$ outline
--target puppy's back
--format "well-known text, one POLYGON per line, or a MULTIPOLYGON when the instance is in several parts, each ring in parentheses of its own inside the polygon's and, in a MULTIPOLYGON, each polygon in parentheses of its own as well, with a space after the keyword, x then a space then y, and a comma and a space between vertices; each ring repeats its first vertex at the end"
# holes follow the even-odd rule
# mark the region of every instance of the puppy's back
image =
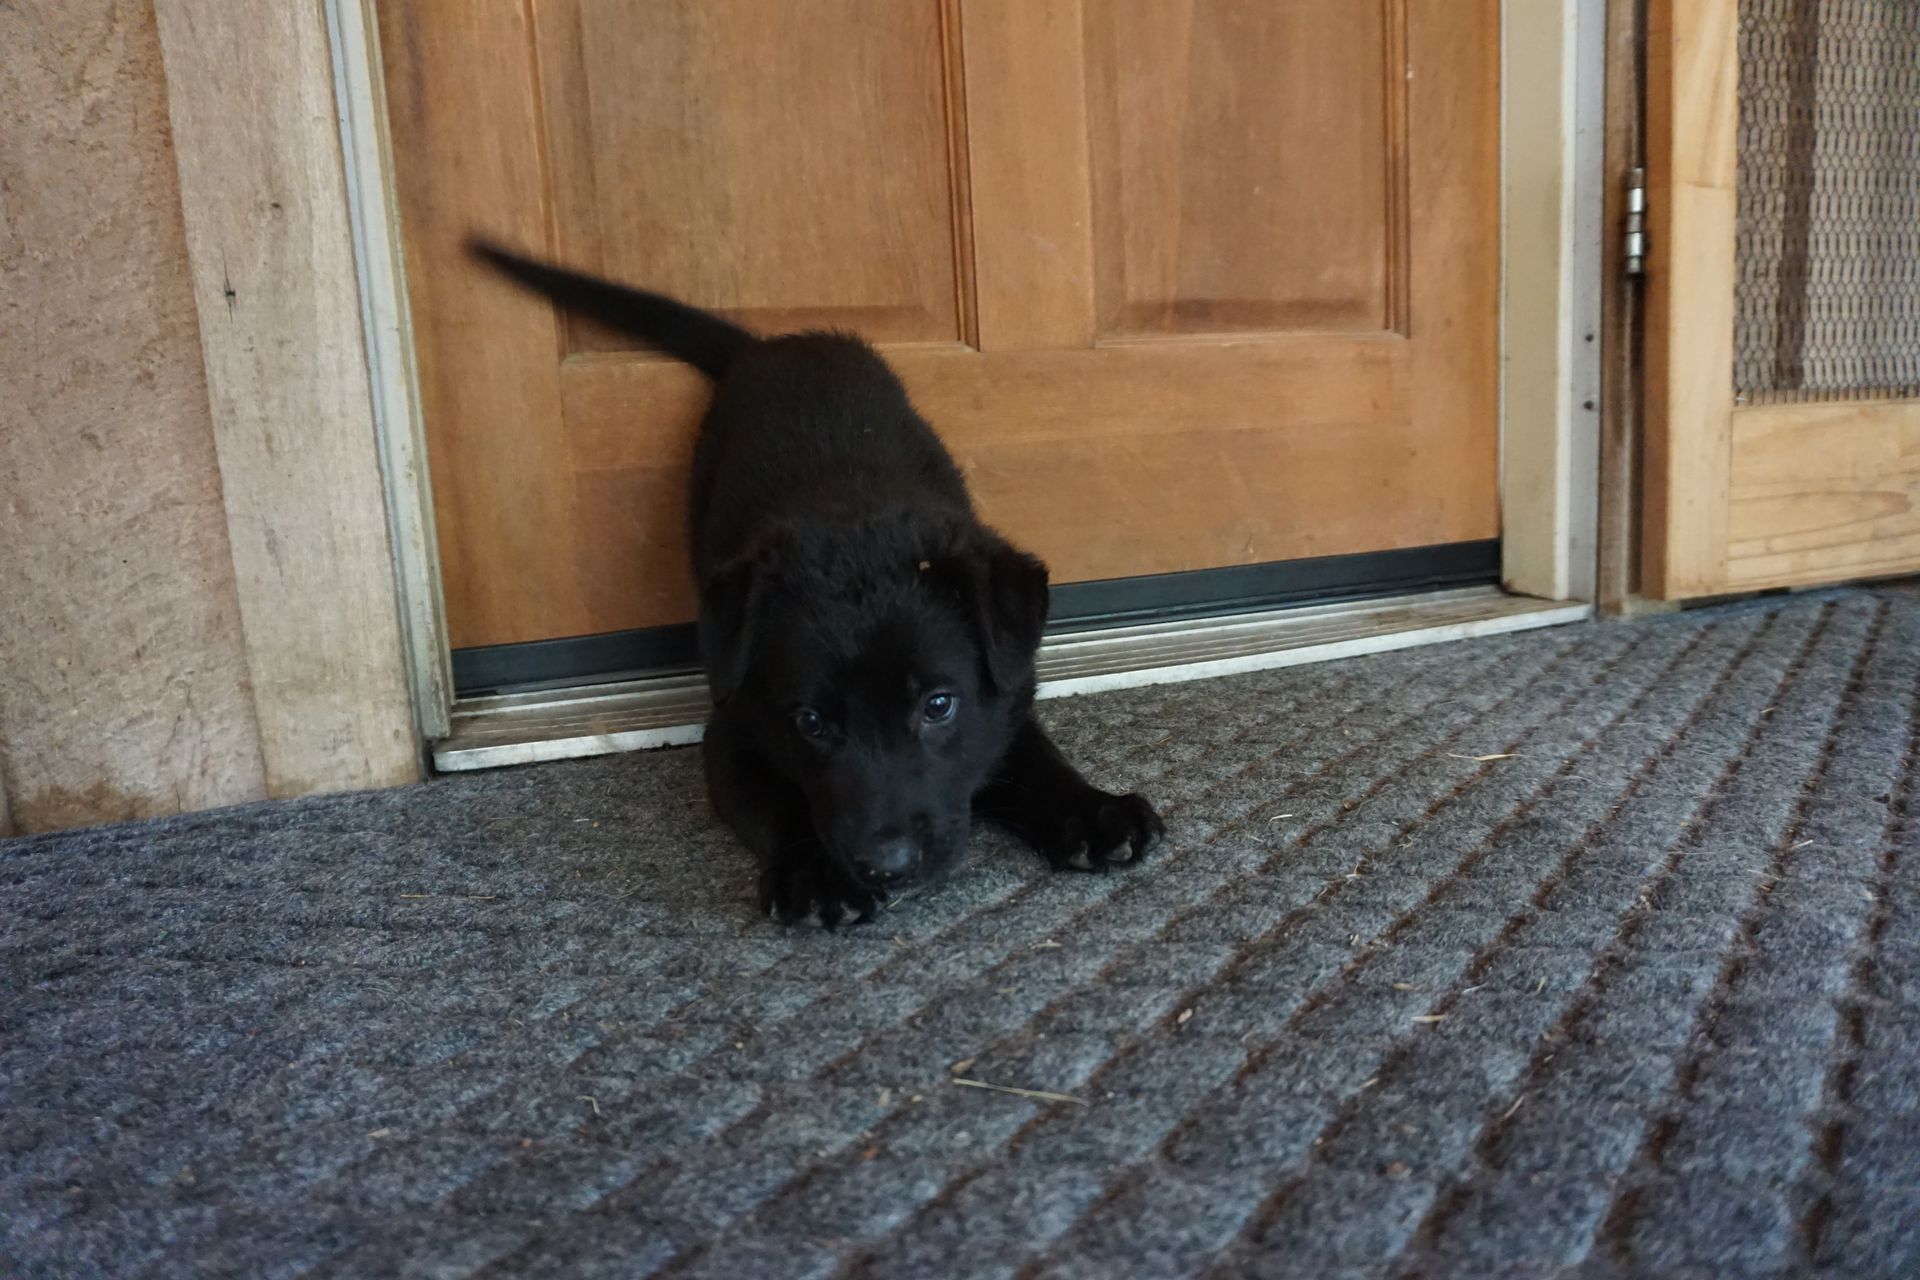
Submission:
POLYGON ((923 506, 934 512, 971 512, 962 474, 933 430, 914 409, 896 374, 880 355, 858 338, 836 333, 805 333, 763 341, 737 357, 719 383, 697 446, 690 514, 697 572, 750 546, 760 525, 789 518, 833 519, 881 505, 923 506))

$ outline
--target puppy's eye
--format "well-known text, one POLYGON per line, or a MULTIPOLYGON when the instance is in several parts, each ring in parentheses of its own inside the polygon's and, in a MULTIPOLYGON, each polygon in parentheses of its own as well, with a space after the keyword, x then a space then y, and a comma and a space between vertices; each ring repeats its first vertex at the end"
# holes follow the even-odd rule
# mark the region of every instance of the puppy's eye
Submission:
POLYGON ((810 708, 802 708, 793 714, 793 722, 796 729, 803 737, 818 741, 826 736, 826 726, 824 720, 816 711, 810 708))
POLYGON ((922 714, 925 722, 931 724, 943 723, 952 719, 958 709, 958 700, 954 695, 944 692, 935 692, 927 697, 923 705, 922 714))

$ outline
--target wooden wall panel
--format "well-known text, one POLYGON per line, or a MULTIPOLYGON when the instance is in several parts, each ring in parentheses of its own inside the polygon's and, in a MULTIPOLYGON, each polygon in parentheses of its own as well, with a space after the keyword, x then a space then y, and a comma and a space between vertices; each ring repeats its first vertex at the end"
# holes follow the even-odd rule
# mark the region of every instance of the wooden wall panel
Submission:
POLYGON ((277 795, 394 784, 419 777, 420 758, 403 666, 396 589, 380 475, 325 14, 321 4, 235 5, 223 0, 156 0, 195 301, 268 793, 277 795))
POLYGON ((168 126, 162 63, 151 8, 102 0, 26 0, 0 7, 0 361, 0 709, 0 803, 21 833, 257 799, 265 789, 198 341, 168 126))

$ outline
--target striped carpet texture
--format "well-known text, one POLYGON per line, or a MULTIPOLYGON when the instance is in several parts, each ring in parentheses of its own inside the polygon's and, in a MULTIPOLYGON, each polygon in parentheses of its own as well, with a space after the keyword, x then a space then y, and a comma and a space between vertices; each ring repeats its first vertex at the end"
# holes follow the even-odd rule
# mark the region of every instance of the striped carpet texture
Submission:
POLYGON ((1859 591, 1793 597, 1046 704, 1061 739, 1106 785, 1141 788, 1163 805, 1171 838, 1153 862, 1129 873, 1064 876, 986 832, 956 879, 837 936, 757 919, 746 859, 707 815, 694 752, 663 752, 443 779, 415 789, 261 806, 0 843, 0 1273, 12 1276, 1345 1277, 1920 1276, 1920 832, 1914 823, 1920 599, 1859 591))

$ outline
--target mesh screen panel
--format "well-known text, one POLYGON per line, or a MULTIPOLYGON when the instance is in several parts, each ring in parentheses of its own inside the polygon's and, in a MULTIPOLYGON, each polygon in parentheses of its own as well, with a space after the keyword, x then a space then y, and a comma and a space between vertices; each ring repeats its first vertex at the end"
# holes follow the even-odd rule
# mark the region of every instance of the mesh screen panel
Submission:
POLYGON ((1852 399, 1920 394, 1920 0, 1740 0, 1737 272, 1734 382, 1737 398, 1747 402, 1852 399))

